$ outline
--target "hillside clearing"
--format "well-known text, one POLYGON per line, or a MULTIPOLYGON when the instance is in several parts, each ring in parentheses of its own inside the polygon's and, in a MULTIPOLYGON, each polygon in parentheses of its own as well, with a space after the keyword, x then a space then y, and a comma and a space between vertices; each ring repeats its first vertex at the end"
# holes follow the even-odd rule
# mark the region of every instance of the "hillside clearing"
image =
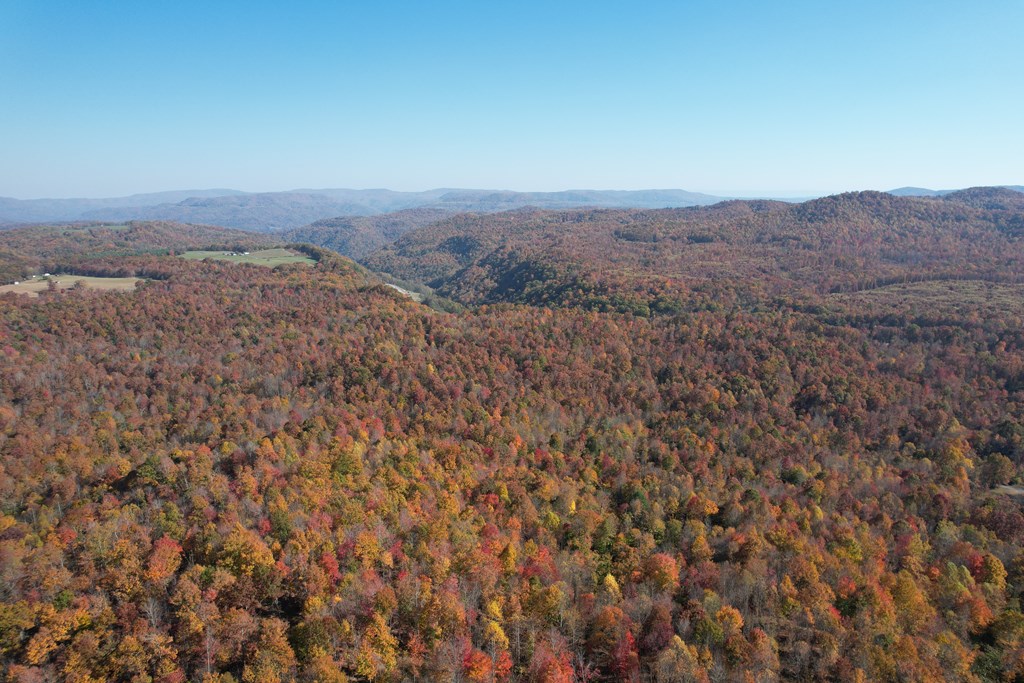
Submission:
POLYGON ((80 283, 87 289, 118 291, 131 291, 143 279, 130 277, 123 278, 83 276, 64 274, 58 274, 49 276, 35 276, 29 279, 12 284, 0 286, 0 294, 11 292, 36 297, 42 292, 47 290, 51 281, 60 290, 69 289, 80 283))
POLYGON ((247 263, 270 267, 285 264, 297 263, 305 265, 312 265, 316 262, 309 257, 287 249, 279 248, 268 249, 249 252, 217 251, 188 251, 180 254, 181 258, 192 260, 198 260, 211 259, 236 263, 247 263))
POLYGON ((418 302, 422 302, 424 298, 422 294, 408 290, 397 285, 389 283, 385 283, 387 287, 391 288, 406 296, 414 301, 418 302))

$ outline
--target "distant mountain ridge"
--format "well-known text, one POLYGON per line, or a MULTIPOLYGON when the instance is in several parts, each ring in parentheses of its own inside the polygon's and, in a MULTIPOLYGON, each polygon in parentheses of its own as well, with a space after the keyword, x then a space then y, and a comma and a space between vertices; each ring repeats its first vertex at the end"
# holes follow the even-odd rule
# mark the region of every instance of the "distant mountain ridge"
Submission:
MULTIPOLYGON (((888 194, 905 197, 938 197, 964 191, 965 190, 934 190, 926 188, 908 186, 887 191, 888 194)), ((1024 186, 1018 185, 1010 186, 994 186, 999 188, 1006 189, 1018 192, 1024 192, 1024 186)))
POLYGON ((662 208, 708 205, 723 201, 724 197, 673 189, 622 191, 571 190, 556 192, 523 192, 480 190, 455 190, 442 195, 437 201, 437 207, 460 211, 487 212, 529 207, 549 209, 589 207, 594 208, 662 208))
POLYGON ((420 192, 402 192, 383 189, 354 190, 344 189, 304 189, 285 192, 247 193, 235 190, 178 191, 109 199, 46 199, 24 200, 0 197, 0 223, 12 224, 50 221, 167 220, 214 225, 256 231, 270 231, 296 228, 321 220, 341 217, 370 216, 417 208, 441 209, 451 212, 490 212, 529 207, 555 209, 582 207, 607 208, 669 208, 711 204, 722 201, 721 197, 679 190, 643 190, 635 191, 573 190, 558 192, 523 192, 442 188, 420 192))
POLYGON ((56 199, 48 198, 23 200, 0 196, 0 223, 22 223, 52 221, 67 221, 88 220, 88 213, 97 211, 139 208, 180 202, 193 198, 219 197, 246 194, 240 191, 229 189, 209 189, 205 190, 183 190, 138 194, 123 197, 109 198, 76 198, 56 199))
MULTIPOLYGON (((230 189, 184 190, 132 195, 127 197, 92 199, 79 198, 21 200, 0 196, 0 225, 49 222, 159 220, 212 225, 261 232, 294 229, 327 219, 362 216, 374 216, 412 209, 436 209, 454 213, 489 213, 525 208, 548 210, 583 208, 619 208, 642 209, 678 208, 711 205, 731 198, 675 189, 623 190, 570 190, 554 192, 521 192, 501 190, 439 188, 420 192, 404 192, 385 189, 299 189, 290 191, 251 193, 230 189)), ((926 197, 944 196, 958 191, 906 187, 889 191, 890 195, 926 197)), ((1024 191, 1024 186, 1005 186, 1009 190, 1024 191)))
POLYGON ((953 191, 951 190, 934 190, 926 188, 907 186, 890 190, 886 193, 896 196, 905 197, 930 197, 941 196, 953 191))

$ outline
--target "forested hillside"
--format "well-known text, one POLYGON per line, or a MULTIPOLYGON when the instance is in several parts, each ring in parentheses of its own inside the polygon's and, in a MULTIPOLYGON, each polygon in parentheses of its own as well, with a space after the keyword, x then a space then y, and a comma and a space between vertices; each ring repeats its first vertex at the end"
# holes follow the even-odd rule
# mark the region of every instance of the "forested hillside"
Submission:
POLYGON ((314 222, 309 225, 286 231, 280 236, 288 241, 308 243, 327 248, 354 259, 362 258, 379 249, 392 243, 408 232, 431 224, 449 216, 452 212, 441 209, 407 209, 407 210, 372 216, 338 217, 314 222))
POLYGON ((58 269, 65 264, 77 263, 85 259, 157 253, 166 253, 172 250, 202 249, 211 247, 241 250, 255 249, 278 243, 279 240, 242 231, 219 227, 165 222, 131 222, 126 224, 82 223, 55 225, 36 225, 0 231, 0 282, 14 281, 45 268, 58 269))
MULTIPOLYGON (((805 203, 735 202, 689 210, 520 212, 451 218, 407 235, 367 263, 432 285, 472 306, 454 315, 416 304, 353 263, 321 249, 314 267, 190 261, 156 253, 111 253, 109 234, 79 251, 74 263, 95 273, 144 272, 155 276, 129 293, 45 292, 38 298, 0 296, 0 662, 11 681, 658 681, 1006 681, 1024 677, 1024 510, 1024 321, 1019 212, 943 199, 907 199, 867 192, 805 203)), ((41 235, 34 258, 64 256, 41 235)), ((147 243, 178 251, 186 246, 151 234, 147 243)), ((16 256, 36 240, 4 243, 16 256)))
POLYGON ((1005 197, 1024 198, 1024 194, 989 187, 964 195, 976 207, 957 200, 959 193, 943 199, 908 198, 873 192, 851 193, 795 204, 764 201, 732 201, 708 207, 658 210, 515 211, 494 215, 459 215, 411 233, 364 260, 370 267, 409 280, 422 282, 463 303, 517 302, 535 304, 579 305, 596 310, 618 310, 647 315, 723 304, 723 298, 765 299, 780 295, 814 297, 831 292, 849 292, 890 284, 925 280, 966 279, 1017 282, 1024 273, 1024 211, 1005 197))

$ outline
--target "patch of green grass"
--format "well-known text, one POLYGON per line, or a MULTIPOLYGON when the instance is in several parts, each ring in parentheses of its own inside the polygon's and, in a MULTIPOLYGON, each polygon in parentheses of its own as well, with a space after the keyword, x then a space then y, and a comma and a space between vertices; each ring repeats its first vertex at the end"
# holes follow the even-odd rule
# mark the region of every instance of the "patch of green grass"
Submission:
POLYGON ((239 263, 247 263, 270 267, 284 264, 297 263, 307 265, 312 265, 316 262, 307 256, 282 248, 274 248, 249 252, 213 251, 190 251, 179 254, 183 258, 193 260, 211 259, 239 263))

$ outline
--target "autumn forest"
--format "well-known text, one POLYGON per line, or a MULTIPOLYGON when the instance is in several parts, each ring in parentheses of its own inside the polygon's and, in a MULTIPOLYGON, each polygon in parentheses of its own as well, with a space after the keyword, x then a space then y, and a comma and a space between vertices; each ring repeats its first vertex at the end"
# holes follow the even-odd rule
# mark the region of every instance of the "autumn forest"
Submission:
POLYGON ((47 273, 141 279, 132 291, 51 287, 34 296, 0 293, 0 675, 13 682, 533 682, 1016 681, 1024 673, 1024 193, 977 187, 935 198, 857 192, 804 202, 738 201, 680 209, 519 209, 490 214, 414 211, 406 230, 401 218, 325 221, 288 236, 164 222, 44 224, 0 231, 0 279, 4 284, 47 273), (244 261, 246 253, 272 246, 312 260, 270 267, 244 261), (179 258, 190 249, 238 254, 239 262, 179 258))

